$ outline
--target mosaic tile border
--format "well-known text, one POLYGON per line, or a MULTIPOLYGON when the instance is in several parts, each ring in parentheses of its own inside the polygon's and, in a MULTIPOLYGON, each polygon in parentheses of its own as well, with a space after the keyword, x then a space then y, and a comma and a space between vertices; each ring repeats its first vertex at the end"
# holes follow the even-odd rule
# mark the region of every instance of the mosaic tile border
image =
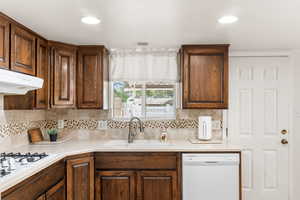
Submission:
POLYGON ((21 134, 25 132, 29 129, 38 127, 42 128, 46 126, 47 122, 46 120, 40 120, 38 121, 29 121, 23 122, 17 121, 13 121, 6 123, 0 124, 0 137, 10 136, 13 135, 17 135, 21 134))
MULTIPOLYGON (((47 129, 58 128, 58 124, 57 120, 41 120, 37 121, 30 121, 26 122, 18 121, 13 121, 6 123, 0 125, 0 137, 3 137, 13 135, 17 135, 21 134, 25 132, 26 133, 28 129, 33 128, 39 127, 42 129, 47 129)), ((198 121, 190 119, 181 119, 179 120, 152 120, 144 121, 143 124, 144 128, 157 128, 161 129, 166 128, 198 128, 198 121)), ((79 120, 64 120, 64 129, 82 129, 93 130, 97 129, 98 125, 98 120, 87 120, 81 119, 79 120)), ((107 129, 123 129, 129 127, 129 122, 125 121, 107 120, 107 129)), ((137 126, 137 123, 135 121, 134 126, 137 126)))
MULTIPOLYGON (((198 126, 198 121, 196 120, 185 119, 182 119, 178 120, 152 120, 144 121, 143 124, 144 128, 197 128, 198 126)), ((90 129, 92 130, 97 129, 98 125, 98 120, 84 120, 80 119, 82 120, 64 120, 64 128, 67 129, 90 129)), ((105 120, 107 121, 107 128, 110 129, 116 129, 129 128, 129 122, 127 121, 105 120)), ((44 128, 48 129, 51 128, 57 128, 57 121, 52 120, 48 120, 46 125, 44 128)), ((135 121, 134 126, 137 126, 137 123, 135 121)))

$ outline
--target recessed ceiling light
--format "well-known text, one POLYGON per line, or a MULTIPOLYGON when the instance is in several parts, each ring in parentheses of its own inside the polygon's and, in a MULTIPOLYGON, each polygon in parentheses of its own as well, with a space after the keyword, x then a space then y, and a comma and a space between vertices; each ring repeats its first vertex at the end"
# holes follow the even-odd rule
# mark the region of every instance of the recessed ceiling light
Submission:
POLYGON ((218 21, 219 23, 224 24, 230 24, 235 22, 238 21, 238 17, 234 16, 225 16, 221 17, 218 21))
POLYGON ((94 25, 95 24, 99 24, 101 22, 98 18, 90 16, 86 16, 88 17, 82 17, 81 20, 82 23, 94 25))

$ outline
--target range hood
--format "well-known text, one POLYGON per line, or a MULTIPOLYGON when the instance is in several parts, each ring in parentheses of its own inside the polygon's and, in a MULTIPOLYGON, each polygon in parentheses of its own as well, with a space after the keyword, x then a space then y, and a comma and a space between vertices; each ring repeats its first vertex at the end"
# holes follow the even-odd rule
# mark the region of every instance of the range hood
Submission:
POLYGON ((0 94, 11 95, 17 94, 22 95, 26 94, 28 91, 35 90, 43 87, 43 79, 23 74, 3 69, 0 69, 0 94))

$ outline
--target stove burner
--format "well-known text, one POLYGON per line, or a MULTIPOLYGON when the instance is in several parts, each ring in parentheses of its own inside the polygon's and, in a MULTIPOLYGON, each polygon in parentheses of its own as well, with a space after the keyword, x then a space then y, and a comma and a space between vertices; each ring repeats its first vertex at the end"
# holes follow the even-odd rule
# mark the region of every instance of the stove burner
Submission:
POLYGON ((1 178, 12 173, 13 171, 18 170, 18 169, 30 164, 38 161, 48 156, 46 153, 27 153, 23 154, 19 152, 17 153, 9 152, 11 153, 1 153, 0 156, 0 178, 1 178))

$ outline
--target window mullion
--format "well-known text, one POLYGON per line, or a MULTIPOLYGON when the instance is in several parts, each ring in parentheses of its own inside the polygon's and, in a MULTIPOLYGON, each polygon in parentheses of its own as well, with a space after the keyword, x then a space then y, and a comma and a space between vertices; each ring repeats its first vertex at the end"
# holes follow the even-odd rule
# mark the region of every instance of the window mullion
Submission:
POLYGON ((142 115, 145 120, 147 116, 146 115, 146 85, 144 82, 142 88, 143 86, 143 91, 142 106, 142 115))

